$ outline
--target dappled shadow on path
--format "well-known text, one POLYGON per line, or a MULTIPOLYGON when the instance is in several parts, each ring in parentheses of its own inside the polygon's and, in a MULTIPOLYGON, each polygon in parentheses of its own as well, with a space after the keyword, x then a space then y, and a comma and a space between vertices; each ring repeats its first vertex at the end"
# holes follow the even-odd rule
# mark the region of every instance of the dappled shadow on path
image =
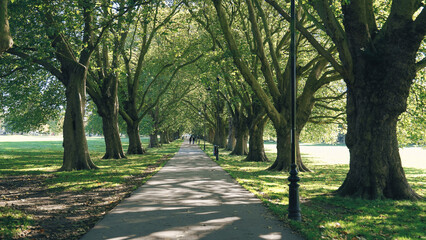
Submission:
POLYGON ((281 222, 274 219, 266 209, 254 195, 242 188, 225 172, 214 162, 203 153, 197 146, 184 144, 178 154, 159 172, 129 198, 125 200, 92 229, 83 239, 299 239, 283 227, 281 222))

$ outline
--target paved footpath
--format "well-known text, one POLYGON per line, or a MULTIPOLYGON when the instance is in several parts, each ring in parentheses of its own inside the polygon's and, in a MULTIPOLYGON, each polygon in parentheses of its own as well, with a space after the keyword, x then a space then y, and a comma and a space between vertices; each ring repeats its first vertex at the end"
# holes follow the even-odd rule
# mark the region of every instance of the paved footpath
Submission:
POLYGON ((81 240, 108 239, 120 240, 137 239, 215 239, 219 240, 230 239, 234 240, 239 239, 243 240, 256 239, 303 239, 294 234, 272 215, 268 211, 253 194, 244 189, 213 161, 196 145, 191 145, 185 142, 177 154, 154 176, 128 198, 124 200, 91 229, 81 240))

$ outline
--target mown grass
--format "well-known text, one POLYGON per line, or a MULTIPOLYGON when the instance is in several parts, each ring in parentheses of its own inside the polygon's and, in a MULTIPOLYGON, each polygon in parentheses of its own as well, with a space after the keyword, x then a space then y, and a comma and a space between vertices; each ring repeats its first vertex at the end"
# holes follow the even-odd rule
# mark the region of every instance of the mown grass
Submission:
MULTIPOLYGON (((273 162, 265 163, 243 162, 243 157, 235 156, 230 156, 229 152, 221 150, 219 164, 244 187, 258 196, 270 209, 293 229, 300 232, 302 236, 308 239, 426 239, 426 204, 424 200, 414 202, 408 201, 378 200, 371 201, 367 200, 346 198, 336 196, 332 193, 341 185, 349 169, 348 165, 314 165, 314 160, 304 157, 304 162, 314 171, 309 173, 299 173, 300 179, 300 193, 302 217, 302 222, 295 222, 287 219, 288 197, 288 173, 265 171, 273 162)), ((426 193, 425 185, 426 179, 426 171, 421 169, 405 168, 405 172, 408 180, 413 189, 419 194, 424 197, 426 193)), ((206 152, 213 160, 211 145, 206 145, 206 152)), ((269 159, 273 161, 275 158, 274 154, 268 154, 269 159)))
MULTIPOLYGON (((0 142, 0 177, 23 175, 24 176, 45 176, 44 184, 48 191, 84 191, 96 188, 105 188, 117 186, 126 183, 131 176, 141 174, 151 165, 156 164, 158 160, 165 157, 169 158, 177 152, 182 141, 176 141, 170 144, 164 145, 161 148, 149 149, 147 153, 143 155, 129 155, 126 159, 114 160, 110 160, 101 159, 104 153, 105 147, 103 139, 97 138, 92 138, 88 140, 90 155, 93 161, 101 169, 95 170, 76 171, 66 172, 58 172, 57 170, 61 167, 63 150, 61 142, 0 142)), ((32 216, 26 214, 10 207, 0 207, 0 238, 8 238, 17 237, 31 221, 32 216)), ((123 148, 127 148, 128 140, 123 138, 123 148)), ((146 146, 149 140, 143 138, 142 144, 146 146)), ((153 175, 153 173, 146 177, 145 181, 153 175)))

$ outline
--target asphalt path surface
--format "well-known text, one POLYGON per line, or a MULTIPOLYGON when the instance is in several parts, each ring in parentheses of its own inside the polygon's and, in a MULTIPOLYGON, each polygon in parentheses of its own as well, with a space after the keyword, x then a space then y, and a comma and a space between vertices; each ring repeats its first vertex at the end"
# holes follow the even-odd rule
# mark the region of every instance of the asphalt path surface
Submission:
POLYGON ((302 239, 284 226, 253 194, 243 188, 234 180, 219 166, 202 152, 198 146, 189 144, 185 142, 178 153, 154 176, 128 198, 118 205, 109 213, 90 231, 82 238, 83 240, 106 239, 122 240, 137 239, 236 239, 246 240, 253 239, 302 239))

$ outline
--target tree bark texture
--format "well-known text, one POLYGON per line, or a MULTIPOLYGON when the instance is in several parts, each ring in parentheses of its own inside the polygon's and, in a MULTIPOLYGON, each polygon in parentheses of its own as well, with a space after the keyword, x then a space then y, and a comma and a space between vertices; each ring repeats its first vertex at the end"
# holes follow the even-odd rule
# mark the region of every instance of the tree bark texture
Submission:
POLYGON ((269 160, 265 154, 263 136, 264 128, 267 122, 268 118, 265 117, 261 120, 254 124, 252 124, 252 126, 249 130, 249 151, 247 156, 244 161, 259 162, 268 162, 269 160))
POLYGON ((208 134, 207 138, 208 142, 213 143, 214 143, 215 133, 214 129, 210 128, 208 130, 208 134))
POLYGON ((407 44, 402 38, 412 38, 409 33, 402 34, 393 37, 377 49, 378 52, 371 56, 364 53, 362 58, 354 59, 357 66, 354 70, 354 81, 347 81, 348 90, 347 105, 348 130, 346 138, 346 143, 350 151, 350 169, 344 182, 338 191, 339 195, 358 197, 369 199, 385 198, 400 199, 417 199, 418 195, 414 193, 407 181, 401 163, 398 147, 396 128, 399 115, 406 110, 406 103, 412 81, 415 76, 415 52, 407 44))
POLYGON ((127 154, 143 154, 146 152, 145 149, 143 149, 140 138, 139 129, 139 122, 135 122, 131 123, 127 122, 127 132, 129 139, 129 145, 128 147, 127 154))
POLYGON ((102 159, 115 159, 126 158, 123 150, 120 136, 120 132, 118 124, 119 107, 117 91, 118 89, 118 78, 117 80, 114 74, 108 77, 114 79, 104 79, 104 83, 100 94, 98 98, 92 94, 92 98, 98 108, 98 112, 102 119, 103 125, 103 133, 106 147, 105 154, 102 159))
POLYGON ((7 50, 12 47, 13 43, 12 37, 10 35, 8 18, 7 9, 7 4, 8 0, 0 0, 0 55, 7 50))
POLYGON ((150 142, 149 147, 152 148, 156 148, 160 146, 158 139, 158 134, 159 133, 155 132, 151 134, 150 135, 150 142))
POLYGON ((160 134, 160 143, 163 144, 169 144, 171 141, 168 131, 161 131, 160 134))
POLYGON ((411 6, 400 1, 395 1, 385 29, 384 27, 379 34, 369 36, 365 29, 360 29, 361 23, 356 6, 349 5, 344 8, 346 32, 348 36, 353 65, 353 70, 351 75, 345 79, 348 88, 347 101, 347 111, 348 129, 346 137, 346 143, 350 152, 350 169, 344 182, 337 192, 343 196, 359 197, 367 199, 389 198, 394 199, 416 199, 420 198, 412 189, 407 182, 400 158, 397 139, 396 129, 398 118, 406 109, 409 92, 412 82, 416 74, 416 54, 423 39, 426 31, 425 10, 419 15, 418 20, 422 18, 424 22, 418 26, 412 22, 411 14, 398 16, 395 12, 408 13, 411 6))
POLYGON ((236 144, 235 131, 235 127, 233 126, 232 119, 229 120, 229 125, 228 138, 227 145, 225 150, 232 151, 234 150, 236 144))
POLYGON ((224 122, 225 121, 221 118, 219 118, 219 123, 216 129, 214 136, 214 144, 219 146, 220 148, 224 148, 226 145, 227 138, 226 134, 226 130, 224 122))
POLYGON ((240 155, 240 156, 249 154, 248 153, 247 143, 248 141, 248 129, 247 125, 243 116, 240 116, 240 118, 237 114, 236 117, 238 119, 233 119, 235 130, 236 144, 234 150, 229 154, 234 155, 240 155))
POLYGON ((103 129, 103 133, 106 146, 105 154, 102 159, 117 159, 126 158, 122 146, 119 129, 118 122, 118 117, 117 113, 108 115, 103 116, 102 114, 103 129))
POLYGON ((71 63, 67 68, 62 67, 63 70, 67 70, 67 76, 69 76, 66 87, 66 102, 67 102, 64 122, 63 131, 63 143, 64 151, 63 164, 60 170, 63 171, 67 171, 87 169, 95 169, 97 168, 90 158, 85 133, 83 120, 85 111, 86 101, 86 79, 87 71, 84 66, 75 63, 71 63))

